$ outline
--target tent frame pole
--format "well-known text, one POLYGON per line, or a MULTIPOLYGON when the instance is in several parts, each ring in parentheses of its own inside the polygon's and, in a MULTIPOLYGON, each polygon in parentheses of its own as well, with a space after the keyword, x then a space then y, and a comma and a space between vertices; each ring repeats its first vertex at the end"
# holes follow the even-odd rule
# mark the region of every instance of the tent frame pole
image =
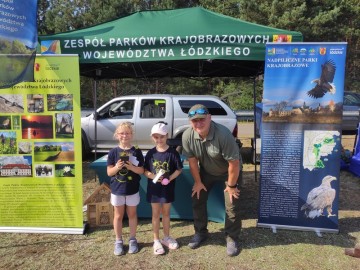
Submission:
POLYGON ((97 107, 97 78, 95 78, 94 83, 94 99, 93 103, 94 105, 94 117, 95 123, 94 127, 95 131, 95 143, 94 154, 94 158, 96 161, 97 157, 97 111, 96 113, 97 107))
POLYGON ((254 160, 254 165, 255 169, 254 170, 255 182, 257 182, 257 167, 256 154, 257 156, 256 149, 256 76, 254 76, 253 81, 253 105, 254 123, 253 129, 254 135, 254 151, 255 155, 254 160))
POLYGON ((95 133, 94 140, 95 138, 94 156, 95 160, 97 160, 97 120, 98 116, 96 111, 97 109, 97 83, 101 76, 102 70, 97 68, 95 72, 96 74, 94 82, 94 114, 95 126, 94 124, 95 133))

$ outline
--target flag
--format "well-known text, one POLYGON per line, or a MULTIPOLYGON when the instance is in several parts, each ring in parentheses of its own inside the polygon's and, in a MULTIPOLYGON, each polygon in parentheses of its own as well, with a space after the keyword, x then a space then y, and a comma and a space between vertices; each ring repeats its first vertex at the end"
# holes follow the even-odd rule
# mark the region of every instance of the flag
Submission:
POLYGON ((1 1, 0 4, 0 82, 0 88, 8 88, 18 83, 26 81, 34 81, 34 63, 36 54, 37 38, 37 0, 12 0, 10 1, 1 1))

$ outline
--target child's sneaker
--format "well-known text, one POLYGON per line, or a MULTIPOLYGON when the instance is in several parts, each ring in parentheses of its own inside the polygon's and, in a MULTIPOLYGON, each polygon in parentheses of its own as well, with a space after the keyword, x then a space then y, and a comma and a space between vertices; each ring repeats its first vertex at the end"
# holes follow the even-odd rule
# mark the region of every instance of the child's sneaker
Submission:
POLYGON ((160 241, 159 240, 155 240, 154 243, 153 247, 154 251, 154 254, 157 255, 161 255, 165 253, 165 251, 160 241))
POLYGON ((137 253, 138 251, 138 244, 136 238, 131 238, 129 241, 129 249, 128 253, 131 254, 137 253))
POLYGON ((169 236, 164 238, 161 241, 162 244, 170 249, 174 250, 175 249, 179 248, 179 245, 177 241, 169 236))
POLYGON ((116 240, 115 243, 114 251, 114 255, 118 256, 120 255, 124 255, 123 241, 121 240, 116 240))

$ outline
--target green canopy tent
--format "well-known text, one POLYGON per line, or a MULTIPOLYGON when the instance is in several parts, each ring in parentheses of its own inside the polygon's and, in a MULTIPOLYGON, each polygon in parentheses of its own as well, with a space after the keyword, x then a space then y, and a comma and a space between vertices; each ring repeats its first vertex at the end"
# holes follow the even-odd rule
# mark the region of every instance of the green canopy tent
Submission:
POLYGON ((199 7, 173 10, 147 11, 137 12, 128 16, 80 30, 69 31, 52 35, 38 36, 42 54, 78 54, 80 59, 80 75, 99 79, 110 78, 171 77, 238 77, 255 75, 262 73, 265 54, 265 42, 297 42, 302 41, 302 33, 263 26, 215 13, 199 7))
POLYGON ((100 79, 121 78, 200 77, 240 77, 255 76, 264 72, 265 44, 269 42, 301 42, 303 38, 301 33, 268 27, 247 22, 210 11, 200 7, 181 9, 137 12, 125 17, 83 29, 65 32, 52 35, 38 36, 42 54, 79 54, 80 64, 80 75, 95 78, 94 91, 94 110, 96 110, 96 81, 100 79))

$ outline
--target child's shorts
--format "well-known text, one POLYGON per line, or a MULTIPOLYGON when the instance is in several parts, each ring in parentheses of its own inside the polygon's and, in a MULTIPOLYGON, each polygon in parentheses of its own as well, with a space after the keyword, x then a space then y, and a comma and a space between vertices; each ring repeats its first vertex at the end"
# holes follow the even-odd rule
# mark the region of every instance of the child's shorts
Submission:
POLYGON ((117 195, 111 194, 111 204, 114 206, 121 206, 125 205, 130 206, 137 206, 140 202, 140 195, 138 191, 137 193, 136 193, 132 195, 117 195))

